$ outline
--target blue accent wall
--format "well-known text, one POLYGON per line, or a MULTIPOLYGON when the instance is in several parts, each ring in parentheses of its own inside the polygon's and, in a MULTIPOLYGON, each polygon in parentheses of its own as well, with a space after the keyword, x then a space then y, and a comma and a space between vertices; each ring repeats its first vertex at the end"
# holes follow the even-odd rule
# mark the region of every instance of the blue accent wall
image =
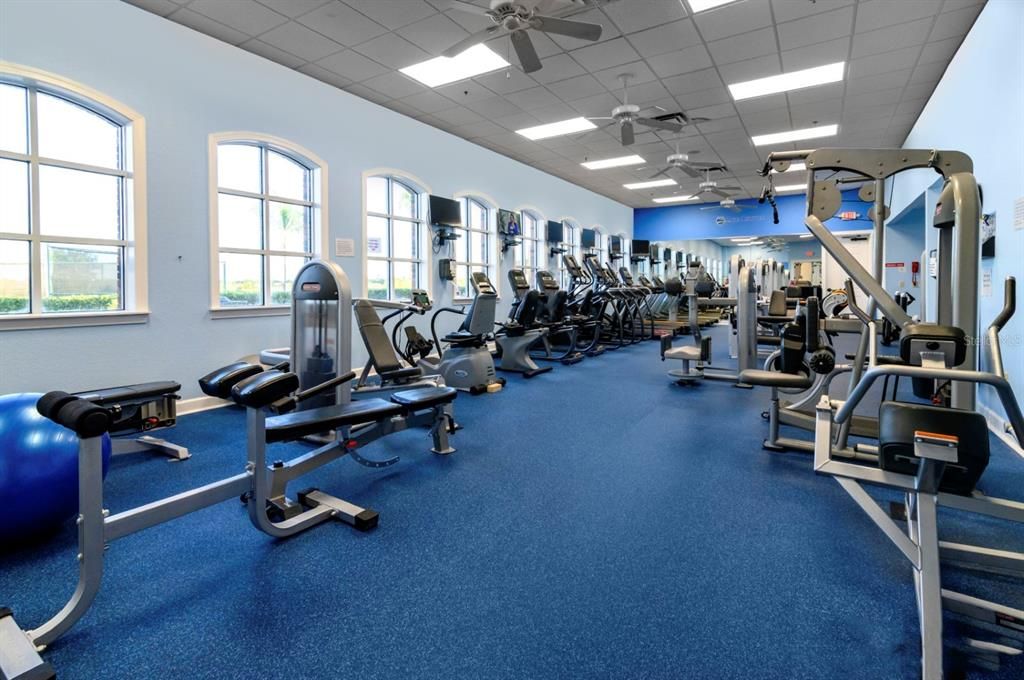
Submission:
MULTIPOLYGON (((634 213, 634 238, 655 241, 660 241, 796 234, 807 232, 802 220, 806 214, 806 199, 804 194, 778 196, 776 200, 779 214, 779 224, 773 224, 772 209, 769 204, 759 204, 756 199, 741 199, 736 203, 751 207, 740 212, 722 208, 702 210, 710 204, 691 204, 637 209, 634 213)), ((853 231, 871 229, 871 223, 866 217, 871 205, 859 200, 855 190, 843 192, 842 211, 855 211, 861 216, 858 220, 844 221, 834 218, 826 223, 833 231, 853 231)))

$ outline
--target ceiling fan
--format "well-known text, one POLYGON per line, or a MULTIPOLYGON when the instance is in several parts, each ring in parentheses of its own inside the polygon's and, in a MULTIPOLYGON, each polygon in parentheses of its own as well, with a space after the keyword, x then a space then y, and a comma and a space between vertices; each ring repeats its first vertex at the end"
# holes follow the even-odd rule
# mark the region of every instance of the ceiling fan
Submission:
POLYGON ((731 198, 722 199, 717 205, 710 205, 701 207, 700 210, 710 210, 723 208, 725 209, 729 209, 735 212, 740 212, 744 209, 750 209, 755 206, 740 204, 736 204, 735 200, 731 198))
MULTIPOLYGON (((680 170, 692 178, 699 178, 702 171, 723 171, 727 169, 724 164, 715 163, 690 161, 690 156, 701 153, 699 150, 693 150, 682 153, 679 149, 679 143, 677 139, 675 146, 675 153, 670 155, 666 159, 668 165, 649 178, 654 179, 667 175, 673 169, 680 170)), ((699 118, 694 120, 701 122, 708 119, 699 118)))
MULTIPOLYGON (((606 127, 618 124, 620 132, 620 138, 623 146, 631 146, 635 140, 635 134, 634 125, 638 124, 649 128, 676 133, 681 132, 683 128, 682 124, 639 115, 641 111, 640 106, 628 103, 628 91, 627 82, 634 75, 630 73, 623 73, 618 76, 623 81, 623 99, 621 104, 613 109, 610 117, 586 117, 591 121, 601 121, 608 120, 613 121, 601 127, 606 127)), ((707 119, 693 119, 702 122, 707 119)))
POLYGON ((698 185, 698 190, 694 195, 711 194, 718 196, 723 199, 732 199, 732 196, 726 191, 741 191, 743 188, 736 186, 719 186, 717 182, 710 179, 710 169, 705 168, 705 180, 698 185))
MULTIPOLYGON (((496 37, 508 35, 524 72, 531 73, 542 69, 542 64, 527 30, 533 30, 590 41, 598 41, 602 33, 602 25, 539 14, 535 2, 528 4, 522 0, 491 0, 489 9, 456 0, 451 0, 450 5, 451 9, 489 18, 494 25, 472 34, 442 52, 443 57, 455 57, 471 47, 496 37)), ((581 9, 588 9, 605 4, 611 0, 569 0, 581 9)))

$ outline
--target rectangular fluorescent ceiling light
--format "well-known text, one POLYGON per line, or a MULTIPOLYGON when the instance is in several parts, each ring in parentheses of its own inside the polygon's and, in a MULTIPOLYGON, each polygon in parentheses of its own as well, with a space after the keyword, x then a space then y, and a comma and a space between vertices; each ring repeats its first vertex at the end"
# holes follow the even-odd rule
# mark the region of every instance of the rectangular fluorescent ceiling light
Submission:
POLYGON ((517 130, 515 132, 531 140, 539 140, 597 128, 595 124, 583 117, 575 118, 517 130))
POLYGON ((402 73, 430 87, 436 87, 500 69, 511 65, 507 61, 481 43, 469 48, 455 57, 438 57, 400 69, 402 73))
POLYGON ((737 1, 735 0, 688 0, 691 10, 694 14, 737 1))
POLYGON ((810 238, 813 237, 813 234, 803 234, 798 237, 802 239, 806 238, 810 238))
MULTIPOLYGON (((791 163, 789 167, 785 172, 787 173, 792 172, 800 172, 806 170, 806 164, 801 162, 796 163, 791 163)), ((782 174, 774 170, 771 172, 774 174, 782 174)))
POLYGON ((595 161, 584 162, 580 164, 590 170, 596 170, 624 166, 641 164, 646 161, 639 155, 630 155, 626 156, 606 159, 595 161))
POLYGON ((762 245, 765 243, 762 241, 754 241, 750 242, 745 244, 746 245, 762 245))
POLYGON ((689 196, 681 195, 679 196, 673 196, 654 198, 652 202, 662 204, 698 200, 699 197, 695 196, 689 196))
POLYGON ((737 101, 773 94, 807 88, 840 81, 844 78, 845 62, 837 62, 831 64, 733 84, 728 86, 733 98, 737 101))
POLYGON ((838 124, 830 124, 813 127, 789 131, 768 134, 751 136, 752 142, 756 146, 779 144, 803 140, 833 136, 838 133, 838 124))
POLYGON ((628 189, 635 190, 657 187, 677 185, 676 181, 670 178, 666 178, 664 179, 654 180, 641 182, 624 184, 623 186, 628 189))
POLYGON ((776 192, 797 191, 806 191, 807 185, 805 184, 795 184, 791 185, 775 186, 774 188, 776 192))
POLYGON ((739 238, 731 238, 730 241, 736 243, 744 243, 752 241, 756 239, 756 237, 743 237, 739 238))

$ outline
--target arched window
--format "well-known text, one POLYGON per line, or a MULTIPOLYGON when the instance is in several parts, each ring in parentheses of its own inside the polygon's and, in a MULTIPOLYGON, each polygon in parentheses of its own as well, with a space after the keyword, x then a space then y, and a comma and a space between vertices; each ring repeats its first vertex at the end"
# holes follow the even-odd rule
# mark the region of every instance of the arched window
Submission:
POLYGON ((87 316, 146 313, 145 188, 140 182, 145 151, 142 118, 133 111, 79 85, 29 69, 6 67, 0 74, 0 328, 26 328, 89 324, 87 316))
MULTIPOLYGON (((582 267, 580 242, 581 236, 581 231, 579 225, 572 220, 568 219, 563 219, 563 241, 558 245, 565 249, 566 253, 574 256, 582 267)), ((560 275, 562 288, 568 289, 571 283, 569 275, 564 264, 564 258, 560 262, 560 275)))
POLYGON ((454 298, 458 300, 465 300, 473 297, 473 290, 470 281, 470 272, 484 271, 497 289, 500 284, 495 278, 493 269, 494 255, 494 208, 482 199, 471 196, 466 196, 461 199, 464 226, 460 229, 462 237, 454 241, 456 286, 454 298))
POLYGON ((322 176, 326 170, 323 163, 306 151, 286 141, 250 133, 211 135, 211 177, 216 183, 211 204, 211 239, 213 244, 212 306, 214 310, 277 307, 283 310, 289 305, 294 278, 304 263, 322 252, 321 236, 326 232, 326 217, 321 195, 322 176))
POLYGON ((366 296, 372 299, 409 301, 414 288, 426 289, 426 269, 423 242, 425 231, 423 201, 424 192, 409 179, 395 175, 373 175, 366 178, 366 233, 365 246, 366 296))
POLYGON ((515 248, 515 265, 522 269, 531 285, 534 281, 540 255, 543 247, 544 235, 541 233, 546 224, 542 217, 530 210, 523 210, 521 224, 521 244, 515 248))

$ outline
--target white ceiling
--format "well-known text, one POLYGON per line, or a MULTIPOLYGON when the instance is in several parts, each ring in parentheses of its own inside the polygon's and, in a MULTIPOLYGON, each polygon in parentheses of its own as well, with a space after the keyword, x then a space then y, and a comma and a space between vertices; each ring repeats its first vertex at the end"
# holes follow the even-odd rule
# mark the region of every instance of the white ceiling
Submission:
MULTIPOLYGON (((621 185, 647 179, 673 150, 673 134, 642 132, 628 151, 606 130, 533 142, 514 133, 515 129, 580 116, 608 116, 621 94, 618 73, 633 72, 629 101, 713 119, 683 130, 680 150, 699 150, 696 160, 724 162, 731 170, 718 183, 743 187, 736 197, 757 196, 763 181, 756 173, 768 151, 806 146, 899 147, 984 4, 984 0, 744 0, 692 16, 683 0, 618 0, 572 17, 604 25, 598 44, 530 32, 544 67, 528 76, 516 67, 431 90, 396 70, 437 55, 470 32, 490 25, 487 18, 449 9, 445 0, 124 0, 145 9, 632 206, 653 206, 650 196, 672 194, 674 187, 633 191, 621 185), (734 103, 725 85, 841 60, 848 62, 845 82, 734 103), (839 122, 840 135, 816 142, 755 148, 750 135, 839 122), (581 161, 639 153, 651 168, 587 171, 581 161)), ((505 37, 488 43, 505 57, 510 42, 505 37)), ((697 180, 685 180, 674 193, 691 193, 697 180)), ((485 7, 489 0, 470 0, 485 7)), ((548 6, 563 0, 542 0, 548 6)))

